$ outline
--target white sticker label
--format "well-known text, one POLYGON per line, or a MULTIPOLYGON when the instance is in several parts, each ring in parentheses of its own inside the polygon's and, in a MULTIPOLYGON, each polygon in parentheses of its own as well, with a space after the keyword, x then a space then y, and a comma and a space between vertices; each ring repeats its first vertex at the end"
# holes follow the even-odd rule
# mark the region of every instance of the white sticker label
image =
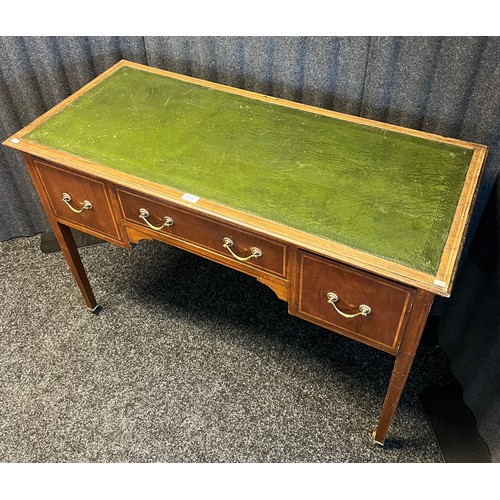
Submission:
POLYGON ((194 203, 196 203, 200 198, 194 195, 187 193, 185 193, 181 198, 187 201, 194 203))
POLYGON ((447 284, 443 281, 435 279, 434 282, 434 284, 438 286, 445 287, 446 285, 447 284))
POLYGON ((10 140, 12 141, 11 142, 15 144, 18 144, 20 141, 20 139, 14 138, 10 140))

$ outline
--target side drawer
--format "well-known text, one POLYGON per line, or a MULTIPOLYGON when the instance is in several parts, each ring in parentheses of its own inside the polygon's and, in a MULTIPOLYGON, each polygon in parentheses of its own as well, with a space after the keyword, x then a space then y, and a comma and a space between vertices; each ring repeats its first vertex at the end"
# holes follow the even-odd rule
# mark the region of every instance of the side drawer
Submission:
POLYGON ((370 274, 303 251, 299 251, 299 269, 297 314, 304 318, 323 326, 389 352, 395 352, 399 345, 415 293, 413 289, 370 274))
POLYGON ((238 228, 228 223, 216 221, 210 218, 198 215, 164 201, 150 198, 140 194, 134 193, 117 188, 118 195, 124 219, 139 225, 144 229, 148 229, 164 236, 178 238, 192 243, 249 266, 261 269, 281 277, 285 277, 286 267, 286 246, 278 241, 270 239, 247 230, 238 228), (225 237, 232 241, 224 247, 225 237), (165 217, 170 218, 169 224, 165 225, 165 217), (141 212, 147 217, 140 218, 141 212), (257 257, 250 257, 254 252, 257 257))
POLYGON ((113 216, 112 210, 104 182, 94 179, 73 171, 34 158, 34 164, 36 168, 52 209, 56 217, 64 221, 68 221, 114 239, 120 239, 118 229, 113 216))

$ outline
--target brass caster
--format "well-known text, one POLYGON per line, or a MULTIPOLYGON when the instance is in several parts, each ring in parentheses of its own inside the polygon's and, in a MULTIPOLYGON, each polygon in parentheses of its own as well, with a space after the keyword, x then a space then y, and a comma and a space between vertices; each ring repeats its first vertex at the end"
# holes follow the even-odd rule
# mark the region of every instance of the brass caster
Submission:
POLYGON ((382 447, 384 446, 384 442, 381 442, 375 439, 376 434, 376 430, 375 429, 372 433, 373 443, 382 447))
POLYGON ((88 307, 89 311, 93 314, 98 315, 102 311, 102 307, 100 305, 96 305, 93 309, 88 307))

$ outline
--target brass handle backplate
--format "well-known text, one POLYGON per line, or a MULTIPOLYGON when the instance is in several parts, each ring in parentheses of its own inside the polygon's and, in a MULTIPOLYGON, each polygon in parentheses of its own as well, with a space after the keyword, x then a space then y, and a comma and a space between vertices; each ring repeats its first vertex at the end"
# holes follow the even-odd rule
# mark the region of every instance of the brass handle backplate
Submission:
POLYGON ((140 208, 139 213, 139 218, 140 218, 152 229, 156 231, 161 231, 163 228, 171 226, 175 223, 174 222, 172 218, 167 216, 164 217, 164 223, 160 226, 155 226, 150 223, 147 219, 149 217, 149 213, 147 209, 144 208, 140 208))
POLYGON ((84 210, 88 210, 92 209, 92 204, 89 200, 84 200, 84 201, 81 208, 79 209, 75 209, 71 204, 71 196, 67 193, 63 192, 62 195, 62 200, 72 211, 76 213, 80 213, 84 211, 84 210))
POLYGON ((333 292, 327 292, 327 302, 332 305, 336 312, 340 315, 345 318, 353 318, 359 316, 368 316, 372 311, 371 307, 362 303, 359 307, 359 313, 349 314, 345 313, 337 307, 336 303, 339 299, 338 295, 333 292))
POLYGON ((235 259, 241 262, 245 262, 252 258, 258 258, 262 256, 262 252, 259 248, 255 247, 251 247, 251 254, 246 257, 241 257, 234 253, 231 247, 235 244, 232 240, 226 236, 223 240, 223 247, 227 249, 235 259))

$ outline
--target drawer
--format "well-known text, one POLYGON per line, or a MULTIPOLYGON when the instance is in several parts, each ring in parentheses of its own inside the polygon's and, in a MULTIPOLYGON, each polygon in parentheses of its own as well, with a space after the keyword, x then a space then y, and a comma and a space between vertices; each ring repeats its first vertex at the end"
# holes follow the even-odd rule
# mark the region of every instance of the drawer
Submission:
POLYGON ((392 352, 399 346, 401 334, 404 329, 414 295, 413 289, 306 252, 299 252, 299 270, 297 311, 299 316, 373 346, 392 352))
POLYGON ((217 221, 208 217, 196 214, 167 202, 127 191, 118 188, 117 191, 124 219, 139 225, 160 235, 177 238, 190 242, 235 261, 255 268, 259 268, 278 276, 284 277, 286 269, 286 246, 278 241, 266 237, 228 223, 217 221))
POLYGON ((118 229, 112 214, 112 210, 104 182, 88 177, 67 169, 36 159, 33 160, 44 188, 55 216, 64 221, 68 221, 114 239, 119 239, 118 229))

